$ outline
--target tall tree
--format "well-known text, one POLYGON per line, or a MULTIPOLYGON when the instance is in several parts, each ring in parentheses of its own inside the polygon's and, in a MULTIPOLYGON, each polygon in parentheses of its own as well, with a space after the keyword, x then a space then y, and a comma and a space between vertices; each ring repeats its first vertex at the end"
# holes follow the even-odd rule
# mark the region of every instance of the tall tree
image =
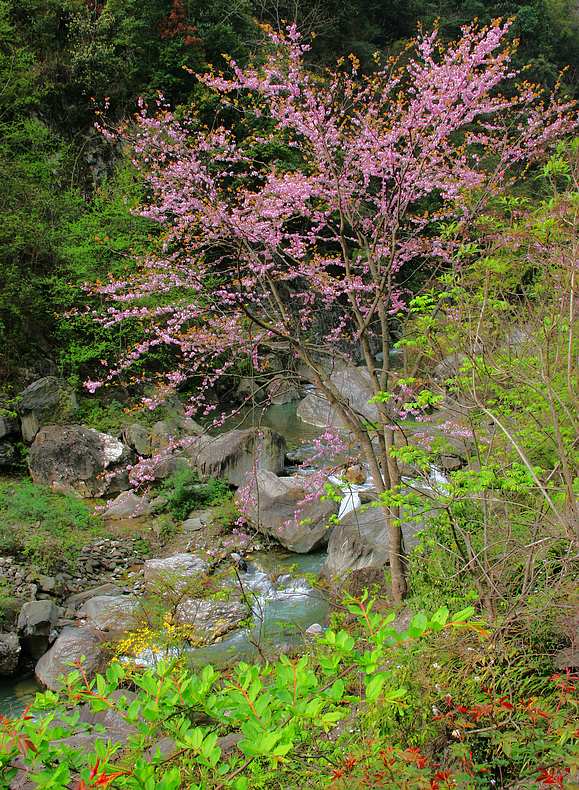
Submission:
POLYGON ((165 106, 152 118, 143 108, 134 145, 135 161, 143 169, 154 197, 144 215, 167 225, 164 257, 145 262, 140 275, 129 282, 109 283, 99 289, 122 304, 109 308, 105 321, 111 323, 137 316, 149 324, 149 338, 130 352, 117 369, 123 369, 156 346, 167 344, 181 349, 182 370, 168 377, 173 384, 190 375, 202 376, 206 389, 241 356, 259 366, 262 352, 282 349, 301 365, 359 443, 381 501, 389 536, 389 558, 394 599, 401 600, 406 590, 398 492, 401 470, 392 454, 398 416, 429 404, 395 375, 389 366, 393 318, 406 309, 408 274, 421 271, 424 278, 441 266, 451 266, 457 245, 468 243, 469 231, 489 194, 499 191, 523 163, 541 154, 549 143, 573 127, 569 106, 552 99, 544 104, 530 85, 520 85, 503 97, 498 87, 515 76, 511 64, 512 48, 504 43, 510 25, 497 23, 487 28, 465 27, 458 42, 439 44, 436 31, 419 37, 401 62, 388 62, 369 77, 360 78, 354 56, 320 80, 303 66, 308 47, 292 26, 285 35, 272 33, 270 50, 261 68, 242 68, 231 61, 232 77, 209 74, 199 79, 256 122, 253 133, 195 127, 194 120, 178 121, 165 106), (332 372, 337 364, 355 365, 363 361, 376 413, 360 410, 336 384, 332 372), (271 150, 281 143, 296 154, 291 167, 272 160, 271 150), (165 307, 147 305, 152 292, 167 295, 165 307), (453 222, 459 233, 440 235, 442 222, 453 222))

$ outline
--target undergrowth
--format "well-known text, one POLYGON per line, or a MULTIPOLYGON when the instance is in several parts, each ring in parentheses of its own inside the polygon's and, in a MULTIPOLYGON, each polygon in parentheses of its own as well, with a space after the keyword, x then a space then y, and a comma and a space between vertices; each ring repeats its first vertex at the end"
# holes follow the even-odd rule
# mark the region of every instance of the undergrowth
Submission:
POLYGON ((29 562, 39 570, 51 572, 64 566, 73 566, 79 549, 103 533, 102 522, 93 514, 89 505, 76 497, 52 492, 49 488, 35 484, 28 480, 0 480, 0 555, 12 555, 29 562))

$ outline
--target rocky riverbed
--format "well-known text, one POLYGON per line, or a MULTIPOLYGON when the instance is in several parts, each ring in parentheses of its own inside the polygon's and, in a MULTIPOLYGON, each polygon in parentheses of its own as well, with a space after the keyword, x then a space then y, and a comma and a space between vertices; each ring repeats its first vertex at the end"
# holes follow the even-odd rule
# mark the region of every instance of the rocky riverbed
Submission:
MULTIPOLYGON (((265 410, 243 410, 223 426, 219 435, 209 435, 174 402, 163 418, 150 426, 130 422, 111 435, 74 423, 77 401, 67 385, 52 376, 32 384, 22 395, 19 414, 0 421, 0 439, 9 444, 21 439, 30 443, 29 466, 33 480, 57 490, 96 500, 106 524, 115 525, 118 536, 95 540, 82 548, 74 568, 41 575, 13 557, 0 557, 0 574, 22 606, 14 630, 0 634, 0 675, 13 677, 14 696, 4 691, 4 705, 19 704, 17 690, 33 668, 41 684, 56 689, 59 675, 83 655, 91 672, 102 668, 112 655, 147 664, 169 651, 186 652, 191 662, 225 662, 252 655, 266 644, 291 647, 295 639, 304 639, 309 627, 322 628, 328 605, 307 574, 322 574, 327 578, 383 569, 388 553, 388 535, 379 509, 371 506, 374 497, 363 467, 355 464, 333 481, 342 489, 342 503, 311 496, 315 470, 304 465, 314 439, 331 417, 326 403, 317 393, 279 390, 279 402, 265 410), (246 531, 221 524, 211 508, 188 513, 169 539, 159 540, 158 516, 167 502, 153 487, 180 469, 196 469, 201 478, 217 478, 241 490, 250 475, 260 494, 244 503, 251 527, 246 531), (263 540, 270 548, 266 554, 262 549, 263 540)), ((336 383, 367 408, 368 386, 362 367, 336 373, 336 383)), ((403 525, 406 544, 411 545, 418 525, 403 525)), ((459 446, 447 463, 460 464, 465 450, 459 446)), ((335 463, 353 463, 355 447, 335 463)), ((323 479, 316 482, 322 494, 323 479)))

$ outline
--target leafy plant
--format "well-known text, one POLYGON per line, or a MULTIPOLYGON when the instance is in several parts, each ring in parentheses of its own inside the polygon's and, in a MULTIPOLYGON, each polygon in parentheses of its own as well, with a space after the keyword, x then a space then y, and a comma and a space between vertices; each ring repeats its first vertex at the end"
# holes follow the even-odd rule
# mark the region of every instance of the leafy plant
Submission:
POLYGON ((78 550, 103 532, 99 518, 93 515, 89 505, 75 497, 56 493, 45 487, 36 485, 28 480, 0 482, 0 553, 16 555, 26 559, 39 569, 49 572, 67 565, 73 567, 78 550))
POLYGON ((231 498, 231 493, 228 485, 222 481, 214 479, 203 481, 195 470, 187 468, 174 472, 163 484, 160 489, 161 495, 167 499, 167 508, 174 518, 181 520, 186 519, 190 512, 198 508, 225 503, 231 498))

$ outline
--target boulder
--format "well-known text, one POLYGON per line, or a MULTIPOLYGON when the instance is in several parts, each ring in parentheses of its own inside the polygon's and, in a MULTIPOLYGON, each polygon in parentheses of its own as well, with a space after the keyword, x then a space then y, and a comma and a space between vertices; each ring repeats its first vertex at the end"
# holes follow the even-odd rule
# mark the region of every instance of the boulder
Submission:
POLYGON ((301 396, 301 392, 298 386, 292 381, 280 376, 275 376, 270 382, 267 388, 268 399, 270 403, 277 405, 282 405, 295 400, 299 400, 301 396))
POLYGON ((266 395, 263 379, 257 379, 253 377, 240 377, 237 387, 237 393, 244 402, 250 399, 256 402, 264 402, 266 395))
POLYGON ((21 649, 19 639, 17 633, 4 633, 0 635, 0 676, 6 676, 14 674, 18 666, 21 649))
MULTIPOLYGON (((330 375, 330 381, 339 393, 343 401, 359 415, 372 422, 377 421, 379 416, 376 405, 368 402, 374 394, 371 384, 370 374, 365 367, 348 366, 338 370, 330 375)), ((321 393, 314 391, 307 395, 300 403, 297 410, 298 417, 305 422, 320 427, 327 427, 332 426, 342 428, 347 427, 342 419, 335 409, 321 393)))
POLYGON ((330 517, 337 513, 337 504, 329 501, 322 501, 318 498, 304 502, 308 496, 304 486, 305 480, 301 477, 278 477, 268 470, 260 470, 256 475, 252 484, 248 502, 239 504, 244 508, 246 516, 259 531, 274 538, 288 550, 298 553, 306 553, 323 546, 327 543, 330 531, 328 527, 330 517))
POLYGON ((211 521, 214 512, 210 509, 199 511, 193 514, 183 522, 182 527, 184 532, 196 532, 205 528, 211 521))
POLYGON ((115 499, 103 513, 102 516, 105 519, 117 520, 131 518, 136 518, 150 515, 152 512, 152 507, 149 499, 145 496, 139 496, 133 491, 124 491, 115 499))
POLYGON ((176 442, 186 437, 195 436, 200 436, 205 433, 204 429, 190 417, 183 415, 179 415, 164 420, 158 421, 151 430, 150 439, 153 455, 170 447, 176 442))
POLYGON ((192 554, 182 553, 165 558, 147 560, 144 564, 144 581, 146 589, 155 591, 161 589, 178 592, 182 592, 192 580, 206 572, 209 566, 203 559, 192 554))
POLYGON ((108 596, 104 595, 92 598, 85 602, 77 616, 86 618, 88 624, 101 631, 107 631, 124 632, 135 628, 138 620, 139 601, 133 596, 108 596))
POLYGON ((70 596, 65 600, 64 605, 67 609, 75 610, 79 606, 91 598, 101 596, 117 596, 121 594, 121 589, 117 586, 111 583, 106 583, 96 587, 88 589, 70 596))
POLYGON ((17 447, 11 442, 7 440, 0 440, 0 468, 10 468, 16 466, 19 462, 20 459, 17 447))
POLYGON ((124 427, 122 434, 124 442, 141 456, 150 456, 152 452, 150 431, 144 426, 138 423, 134 423, 124 427))
POLYGON ((229 431, 216 437, 201 436, 190 444, 184 452, 203 477, 225 478, 231 485, 240 486, 246 482, 248 476, 258 470, 267 470, 275 474, 283 471, 286 447, 284 438, 268 428, 248 428, 229 431))
POLYGON ((129 479, 133 485, 139 484, 143 481, 149 482, 153 482, 167 478, 175 472, 181 469, 189 467, 189 462, 187 458, 174 454, 169 451, 149 459, 141 459, 130 471, 129 479))
POLYGON ((50 600, 41 600, 25 603, 20 612, 17 624, 18 631, 21 636, 23 648, 34 658, 38 658, 45 653, 53 636, 53 632, 60 615, 60 609, 50 600))
POLYGON ((66 382, 54 376, 47 376, 34 382, 21 392, 18 406, 21 417, 21 423, 22 435, 25 442, 29 443, 33 441, 39 430, 43 425, 68 422, 78 407, 75 395, 66 382))
POLYGON ((75 662, 82 661, 83 669, 89 678, 104 667, 105 659, 105 651, 103 635, 99 632, 89 627, 82 627, 78 628, 69 626, 64 628, 52 647, 40 659, 36 665, 35 672, 38 681, 51 690, 56 691, 61 687, 61 677, 73 671, 75 662))
POLYGON ((447 472, 457 471, 465 465, 465 459, 458 454, 448 453, 444 453, 438 459, 438 464, 442 471, 447 472))
POLYGON ((32 445, 29 455, 29 468, 33 481, 66 493, 76 493, 84 497, 96 497, 125 490, 129 487, 126 466, 132 457, 130 449, 119 440, 107 434, 82 426, 72 425, 62 426, 52 425, 40 429, 32 445))
POLYGON ((175 623, 192 625, 196 633, 204 642, 211 641, 232 630, 248 617, 248 607, 240 602, 229 602, 199 599, 185 599, 177 608, 175 612, 175 623))
MULTIPOLYGON (((382 509, 367 505, 347 513, 333 529, 329 539, 327 558, 322 569, 322 574, 327 577, 337 577, 341 579, 348 573, 366 568, 382 568, 388 563, 389 539, 388 531, 382 509)), ((402 526, 404 544, 407 551, 415 542, 414 535, 421 527, 413 522, 412 524, 402 526)))
POLYGON ((8 436, 17 436, 20 432, 19 423, 16 417, 6 413, 4 415, 0 414, 0 439, 4 439, 8 436))

